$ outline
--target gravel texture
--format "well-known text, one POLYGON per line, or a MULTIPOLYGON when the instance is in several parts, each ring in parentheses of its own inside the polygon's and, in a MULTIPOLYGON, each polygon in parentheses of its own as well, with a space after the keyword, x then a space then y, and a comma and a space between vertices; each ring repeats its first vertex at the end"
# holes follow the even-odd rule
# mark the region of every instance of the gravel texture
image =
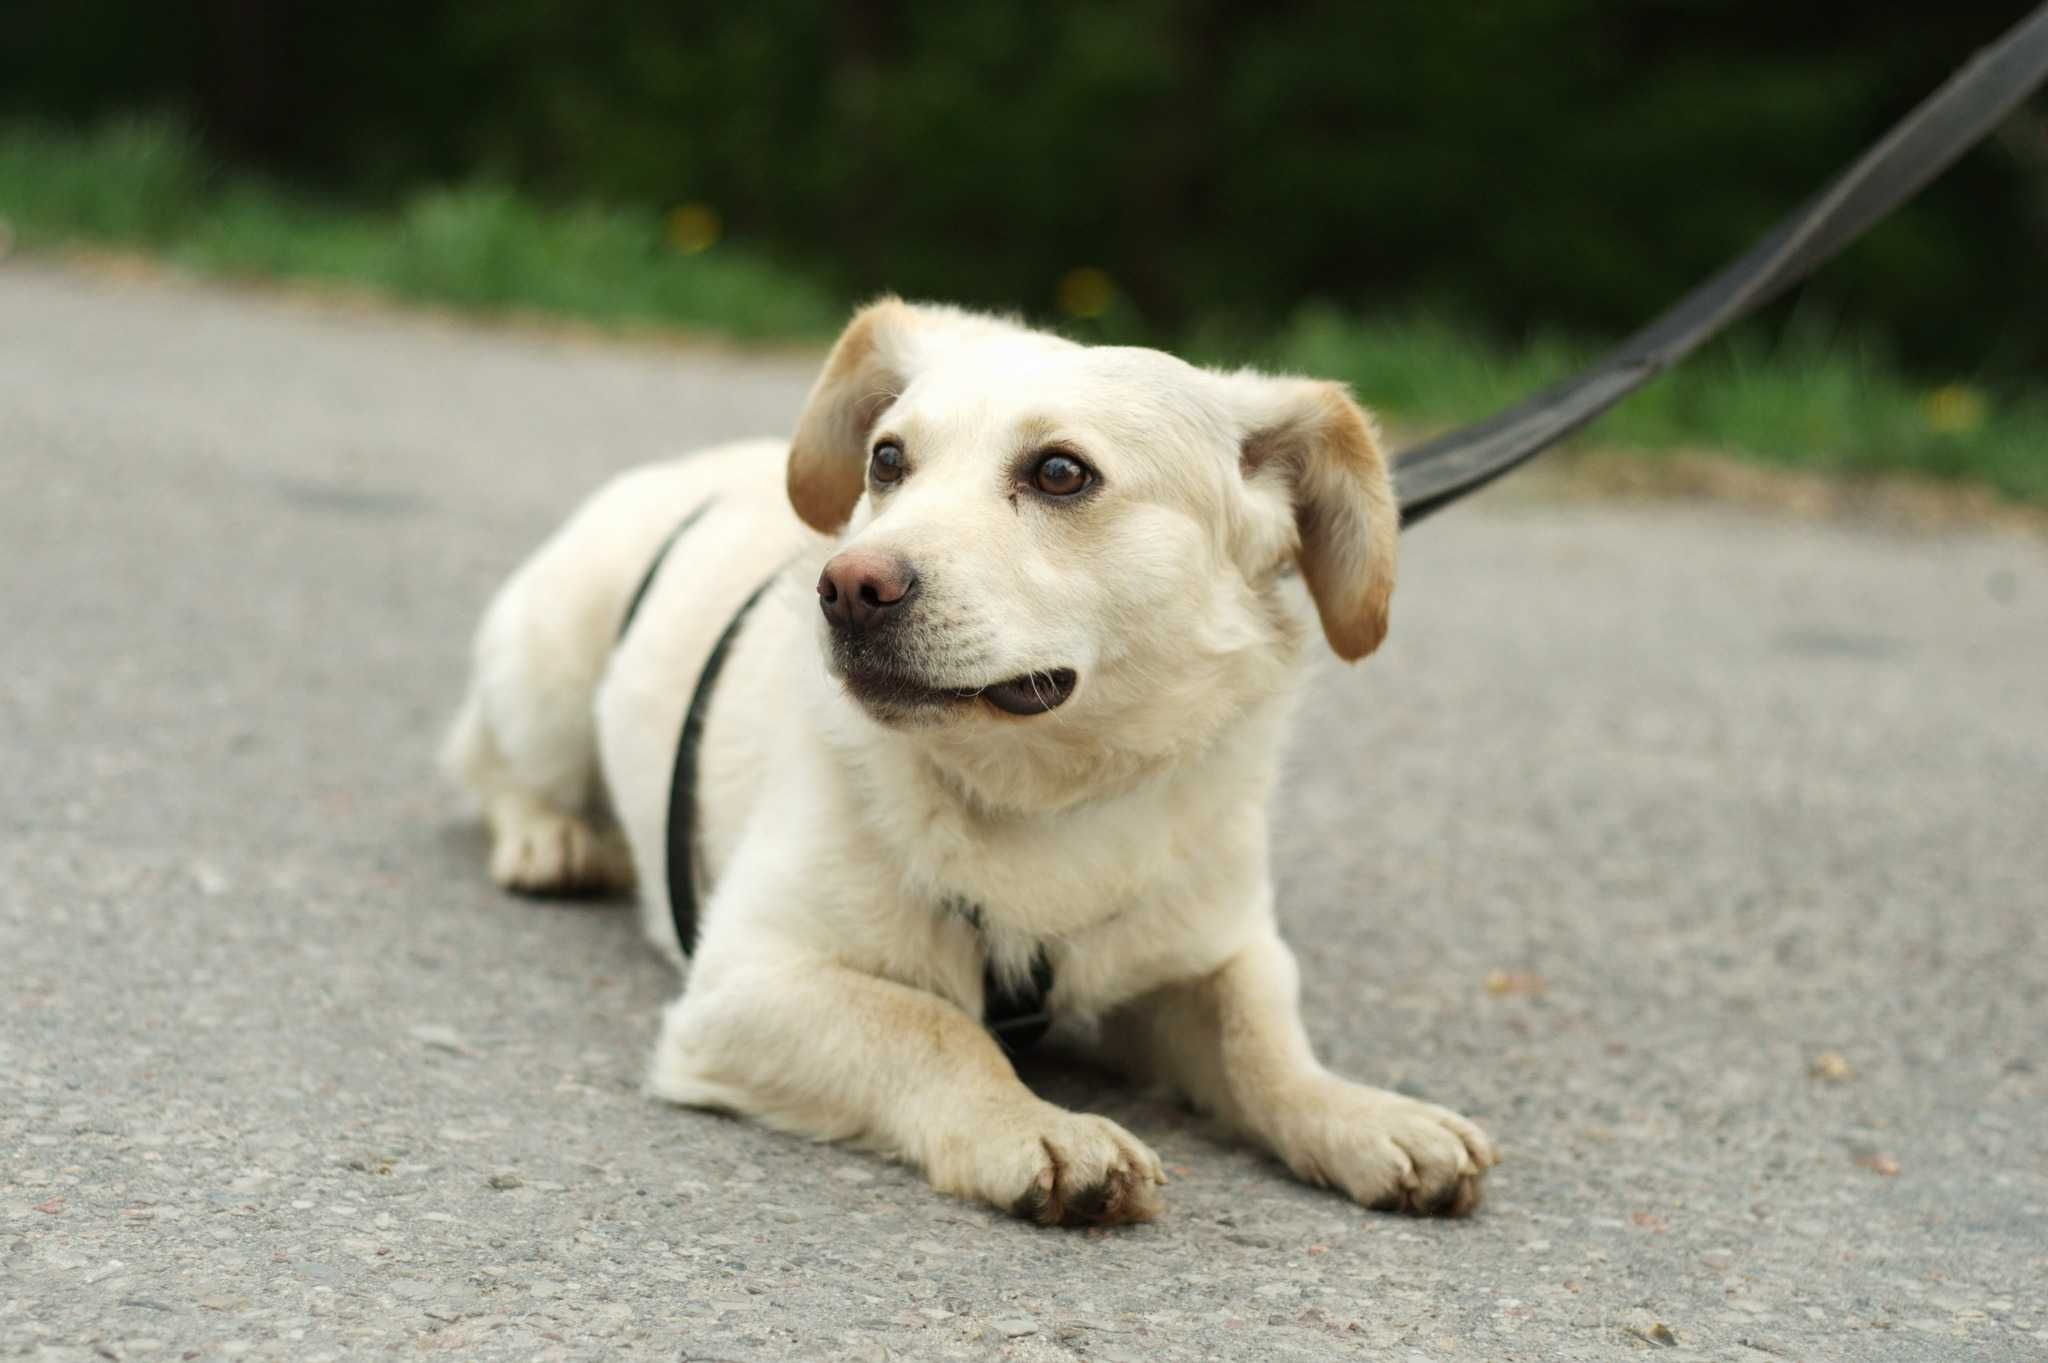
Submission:
POLYGON ((1504 488, 1415 532, 1390 646, 1364 669, 1316 668, 1275 822, 1284 920, 1304 955, 1309 1026, 1337 1066, 1456 1106, 1486 1124, 1508 1152, 1478 1218, 1446 1225, 1372 1215, 1305 1187, 1173 1107, 1058 1062, 1030 1074, 1051 1097, 1107 1113, 1155 1143, 1174 1174, 1165 1219, 1124 1233, 1041 1231, 939 1196, 893 1165, 643 1100, 638 1072, 672 981, 618 905, 545 909, 503 898, 483 878, 481 840, 432 781, 429 754, 459 690, 472 621, 500 575, 607 471, 717 438, 788 429, 811 361, 596 342, 12 263, 0 273, 0 1355, 59 1359, 354 1358, 1234 1360, 1673 1359, 2039 1360, 2048 1336, 2048 545, 2020 537, 1888 533, 1691 508, 1546 505, 1504 488))

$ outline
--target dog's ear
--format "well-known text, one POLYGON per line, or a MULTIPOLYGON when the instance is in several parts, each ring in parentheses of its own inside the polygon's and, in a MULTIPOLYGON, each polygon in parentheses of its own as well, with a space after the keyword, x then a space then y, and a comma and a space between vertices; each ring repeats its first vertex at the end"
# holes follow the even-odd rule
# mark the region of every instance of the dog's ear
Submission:
POLYGON ((786 474, 789 499, 800 517, 814 529, 830 534, 843 525, 865 488, 867 442, 876 420, 908 384, 909 336, 916 324, 914 309, 897 298, 887 296, 861 309, 838 338, 807 400, 792 441, 786 474))
POLYGON ((1016 328, 1014 323, 938 305, 912 304, 889 295, 861 308, 838 338, 809 397, 792 441, 787 469, 787 489, 792 506, 806 523, 823 533, 835 533, 848 519, 865 486, 869 440, 879 417, 900 396, 920 367, 945 347, 1016 328))
POLYGON ((1315 602, 1328 643, 1340 657, 1352 662, 1374 652, 1385 636, 1395 581, 1399 510, 1374 421, 1338 383, 1242 374, 1232 377, 1244 426, 1241 444, 1243 469, 1250 479, 1282 479, 1291 496, 1299 536, 1298 567, 1315 602))

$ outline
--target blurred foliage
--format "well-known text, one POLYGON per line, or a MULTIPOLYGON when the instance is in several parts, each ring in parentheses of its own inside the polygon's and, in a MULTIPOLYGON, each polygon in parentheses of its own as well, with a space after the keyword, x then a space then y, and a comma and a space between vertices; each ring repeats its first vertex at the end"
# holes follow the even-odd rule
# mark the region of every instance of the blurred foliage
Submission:
POLYGON ((162 122, 119 121, 88 135, 28 124, 0 125, 0 221, 30 247, 87 242, 152 249, 180 265, 215 274, 275 276, 332 283, 480 310, 543 312, 611 323, 709 327, 743 338, 826 340, 844 320, 845 304, 827 289, 743 248, 700 254, 677 247, 673 225, 650 209, 544 205, 503 187, 422 188, 378 213, 288 193, 262 181, 217 170, 191 135, 162 122))
MULTIPOLYGON (((313 198, 213 165, 192 137, 163 122, 115 122, 92 134, 0 122, 0 238, 12 233, 32 247, 88 242, 143 247, 194 270, 318 280, 487 311, 542 312, 612 323, 680 324, 757 338, 825 340, 843 322, 846 301, 802 273, 721 240, 717 218, 701 205, 684 205, 664 216, 648 210, 547 205, 508 187, 421 188, 381 212, 313 198)), ((2048 393, 1993 391, 1955 380, 1929 388, 1906 379, 1879 345, 1832 332, 1807 312, 1776 331, 1747 329, 1711 346, 1604 417, 1592 439, 1650 450, 1708 447, 1794 468, 1861 474, 1904 472, 1984 483, 2012 498, 2048 503, 2048 393)), ((1546 331, 1511 347, 1488 342, 1475 324, 1436 312, 1362 320, 1327 303, 1308 304, 1276 327, 1253 329, 1215 319, 1172 338, 1193 359, 1261 364, 1347 380, 1374 406, 1408 425, 1449 424, 1495 410, 1571 372, 1590 356, 1583 345, 1546 331)), ((1129 333, 1133 319, 1100 270, 1070 270, 1058 287, 1075 334, 1129 333)))
MULTIPOLYGON (((1810 472, 1859 476, 1902 474, 1939 480, 1978 482, 2012 499, 2048 505, 2048 392, 2023 388, 2000 396, 1961 381, 1927 388, 1908 379, 1881 345, 1796 321, 1770 336, 1761 329, 1740 330, 1656 379, 1601 418, 1589 437, 1600 445, 1640 450, 1713 451, 1810 472)), ((1571 375, 1596 357, 1586 346, 1556 335, 1539 335, 1512 349, 1475 344, 1473 329, 1433 315, 1359 321, 1322 306, 1310 306, 1255 350, 1219 345, 1205 354, 1345 380, 1372 402, 1406 421, 1445 427, 1489 413, 1571 375)))
MULTIPOLYGON (((1250 335, 1315 299, 1351 312, 1447 310, 1513 344, 1546 327, 1596 335, 1628 329, 1749 241, 2025 10, 2024 0, 1957 0, 1941 7, 1803 6, 1757 0, 1500 0, 1481 6, 1046 0, 1031 5, 900 0, 671 5, 620 0, 423 0, 408 6, 213 0, 191 7, 113 0, 18 8, 0 50, 0 112, 88 120, 126 111, 169 111, 241 167, 401 212, 428 242, 445 214, 514 215, 509 199, 418 200, 422 185, 489 182, 559 203, 632 205, 616 218, 585 209, 589 248, 688 206, 690 238, 778 253, 846 296, 885 289, 1096 317, 1093 326, 1161 336, 1222 316, 1250 335)), ((2048 321, 2039 266, 2048 243, 2048 121, 2038 103, 1918 203, 1859 245, 1789 304, 1803 318, 1880 335, 1907 366, 2004 382, 2048 370, 2048 321)), ((508 221, 505 269, 522 262, 508 221)))

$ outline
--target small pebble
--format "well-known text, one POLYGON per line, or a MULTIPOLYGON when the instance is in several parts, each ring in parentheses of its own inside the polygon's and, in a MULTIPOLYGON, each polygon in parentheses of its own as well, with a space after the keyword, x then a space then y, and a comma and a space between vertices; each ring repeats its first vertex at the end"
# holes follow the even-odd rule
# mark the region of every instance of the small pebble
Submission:
POLYGON ((1812 1078, 1833 1083, 1847 1082, 1856 1076, 1856 1071, 1849 1061, 1839 1052, 1830 1050, 1821 1053, 1814 1058, 1809 1067, 1809 1073, 1812 1078))
POLYGON ((457 1032, 447 1026, 436 1024, 418 1024, 410 1028, 410 1036, 427 1046, 460 1056, 473 1057, 476 1053, 457 1032))
POLYGON ((499 1190, 509 1190, 524 1187, 524 1180, 516 1174, 509 1172, 499 1172, 490 1176, 487 1181, 489 1187, 499 1190))
POLYGON ((1485 981, 1485 987, 1488 994, 1495 997, 1526 996, 1536 996, 1546 992, 1547 984, 1543 977, 1534 973, 1495 969, 1488 972, 1485 981))
POLYGON ((992 1322, 993 1328, 998 1332, 1008 1338, 1018 1338, 1035 1334, 1039 1327, 1032 1318, 1019 1316, 996 1319, 992 1322))

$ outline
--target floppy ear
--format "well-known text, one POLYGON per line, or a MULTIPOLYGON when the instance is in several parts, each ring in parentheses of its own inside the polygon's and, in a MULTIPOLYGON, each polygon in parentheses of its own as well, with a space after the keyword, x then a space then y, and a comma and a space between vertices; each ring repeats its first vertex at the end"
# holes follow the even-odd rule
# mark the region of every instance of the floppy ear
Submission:
POLYGON ((912 304, 887 295, 859 310, 837 340, 809 397, 792 440, 787 470, 787 489, 792 506, 806 523, 823 533, 835 533, 849 517, 865 486, 869 441, 877 420, 903 391, 923 363, 947 345, 1017 329, 1013 322, 938 305, 912 304))
POLYGON ((1247 429, 1240 448, 1247 476, 1283 477, 1291 491, 1299 535, 1299 569, 1316 605, 1330 647, 1347 662, 1363 658, 1379 646, 1388 628, 1390 601, 1395 582, 1399 511, 1375 423, 1340 384, 1302 379, 1237 375, 1247 429))
POLYGON ((787 489, 792 506, 808 525, 829 535, 847 520, 865 485, 866 443, 877 419, 908 384, 907 341, 915 310, 897 298, 887 296, 858 311, 836 342, 808 398, 791 445, 787 469, 787 489))

